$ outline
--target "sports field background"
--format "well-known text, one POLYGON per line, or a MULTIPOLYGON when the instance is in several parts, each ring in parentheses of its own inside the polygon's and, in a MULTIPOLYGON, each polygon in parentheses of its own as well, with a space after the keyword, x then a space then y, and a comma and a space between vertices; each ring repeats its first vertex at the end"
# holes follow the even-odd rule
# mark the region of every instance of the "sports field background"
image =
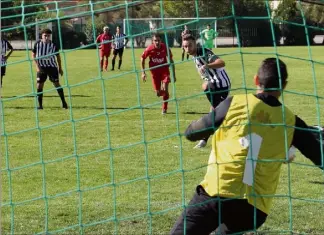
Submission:
MULTIPOLYGON (((209 111, 209 104, 201 90, 201 81, 192 61, 176 64, 177 82, 174 87, 170 83, 170 95, 169 114, 161 116, 161 99, 156 97, 149 79, 145 84, 133 71, 140 68, 140 55, 144 49, 136 49, 133 54, 131 49, 125 50, 122 71, 104 72, 100 78, 96 50, 67 51, 62 55, 65 74, 60 83, 70 87, 64 89, 70 109, 62 110, 60 100, 51 83, 47 80, 44 90, 44 110, 36 111, 36 98, 31 94, 35 85, 35 65, 30 66, 26 51, 15 51, 9 61, 25 61, 7 66, 7 74, 4 78, 2 93, 3 121, 4 134, 1 139, 2 201, 2 234, 31 234, 55 231, 59 234, 137 234, 167 234, 180 213, 183 205, 188 203, 198 183, 203 179, 210 150, 210 141, 205 149, 193 149, 195 143, 189 142, 181 136, 188 124, 209 111)), ((303 234, 324 234, 324 174, 298 153, 296 163, 282 166, 282 175, 275 205, 267 221, 260 231, 286 232, 291 231, 303 234)), ((312 60, 321 63, 310 64, 308 47, 279 47, 277 53, 299 59, 280 57, 288 65, 289 83, 284 98, 285 104, 311 125, 318 124, 324 113, 323 99, 324 95, 324 47, 311 47, 312 60)), ((227 72, 232 81, 232 94, 245 92, 245 87, 254 89, 252 80, 262 59, 274 55, 274 48, 243 48, 243 55, 235 48, 219 48, 212 50, 225 60, 227 72)), ((181 48, 172 48, 175 63, 181 63, 181 48)), ((323 117, 320 123, 324 125, 323 117)))

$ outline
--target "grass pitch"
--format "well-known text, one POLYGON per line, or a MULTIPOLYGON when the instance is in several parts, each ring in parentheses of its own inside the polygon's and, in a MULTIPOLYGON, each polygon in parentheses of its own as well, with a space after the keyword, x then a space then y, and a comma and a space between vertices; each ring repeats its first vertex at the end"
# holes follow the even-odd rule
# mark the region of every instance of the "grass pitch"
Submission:
MULTIPOLYGON (((181 135, 189 123, 208 112, 209 104, 201 90, 201 82, 192 61, 181 62, 181 49, 174 47, 173 52, 176 65, 177 83, 170 85, 169 114, 161 116, 161 101, 152 90, 151 82, 142 83, 139 73, 133 72, 140 67, 140 56, 143 49, 126 49, 121 71, 99 73, 97 51, 91 50, 67 51, 62 55, 65 75, 61 80, 71 110, 63 110, 58 95, 49 81, 45 84, 44 110, 36 111, 37 100, 33 94, 35 90, 35 68, 29 61, 26 51, 15 51, 7 68, 2 95, 3 116, 1 145, 2 207, 2 234, 32 234, 39 233, 76 234, 168 234, 183 207, 191 198, 197 184, 203 179, 210 150, 210 141, 205 149, 193 150, 195 143, 188 142, 181 135)), ((323 172, 313 166, 299 154, 295 163, 283 166, 281 180, 272 212, 260 232, 282 234, 291 232, 309 234, 323 234, 324 190, 323 172)), ((309 50, 305 47, 279 47, 278 53, 289 57, 279 57, 288 64, 289 83, 283 99, 286 104, 309 124, 324 124, 323 117, 324 82, 322 78, 324 71, 324 47, 311 47, 312 60, 322 62, 313 64, 309 60, 309 50)), ((243 55, 235 48, 213 49, 225 60, 227 71, 232 81, 232 94, 241 93, 254 88, 252 79, 262 59, 274 55, 274 48, 242 48, 243 55)))

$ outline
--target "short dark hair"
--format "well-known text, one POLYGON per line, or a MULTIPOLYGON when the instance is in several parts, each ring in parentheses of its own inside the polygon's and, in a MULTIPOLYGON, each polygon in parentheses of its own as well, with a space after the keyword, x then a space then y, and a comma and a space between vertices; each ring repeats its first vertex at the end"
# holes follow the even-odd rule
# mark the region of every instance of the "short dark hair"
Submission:
POLYGON ((269 89, 271 88, 275 89, 279 89, 280 87, 280 80, 282 89, 283 87, 287 81, 288 76, 286 64, 282 61, 280 59, 274 58, 268 58, 264 60, 263 60, 257 74, 258 75, 260 87, 264 89, 269 89), (280 70, 280 74, 279 76, 279 72, 280 70))
POLYGON ((153 33, 152 35, 152 39, 153 37, 157 38, 161 38, 161 34, 157 33, 153 33))
POLYGON ((46 28, 41 31, 41 35, 44 34, 52 34, 52 31, 50 29, 46 28))
POLYGON ((117 25, 116 28, 121 28, 121 26, 119 25, 117 25))
POLYGON ((194 36, 190 34, 186 34, 185 36, 184 34, 183 40, 187 41, 191 40, 195 41, 196 40, 194 36))

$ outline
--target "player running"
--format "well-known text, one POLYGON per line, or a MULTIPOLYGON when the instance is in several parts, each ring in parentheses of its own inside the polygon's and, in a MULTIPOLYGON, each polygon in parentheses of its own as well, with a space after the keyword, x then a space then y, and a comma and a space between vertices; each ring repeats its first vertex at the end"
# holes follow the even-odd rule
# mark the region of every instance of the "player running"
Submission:
POLYGON ((141 61, 142 77, 143 81, 146 82, 145 63, 145 59, 149 57, 149 66, 151 73, 153 87, 158 97, 162 96, 163 101, 162 110, 162 114, 167 114, 168 102, 166 102, 169 98, 168 86, 170 82, 170 76, 169 65, 171 65, 174 79, 174 82, 176 82, 175 70, 173 62, 171 50, 167 48, 165 44, 161 42, 161 36, 158 34, 153 34, 152 38, 153 44, 147 47, 143 53, 141 57, 141 61), (168 50, 169 52, 169 64, 168 61, 168 50))
MULTIPOLYGON (((186 35, 183 40, 183 47, 187 53, 193 56, 196 67, 201 77, 204 81, 202 88, 206 95, 211 105, 211 108, 214 108, 227 98, 231 86, 231 82, 229 77, 225 69, 225 62, 216 55, 209 49, 203 48, 197 46, 195 38, 191 35, 186 35)), ((209 137, 207 137, 199 141, 195 148, 202 148, 206 146, 209 137)))

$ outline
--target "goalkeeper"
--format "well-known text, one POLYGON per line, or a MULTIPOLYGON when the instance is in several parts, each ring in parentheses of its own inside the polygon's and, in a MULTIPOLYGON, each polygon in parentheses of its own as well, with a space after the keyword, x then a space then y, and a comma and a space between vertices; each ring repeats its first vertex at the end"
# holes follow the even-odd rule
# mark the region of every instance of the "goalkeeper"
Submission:
POLYGON ((200 34, 202 38, 204 41, 204 47, 208 49, 212 50, 213 46, 213 41, 218 35, 218 33, 213 29, 211 29, 211 27, 208 23, 207 28, 208 29, 203 30, 200 34))
POLYGON ((287 162, 294 153, 286 153, 286 146, 295 147, 306 157, 310 159, 314 164, 323 169, 323 157, 321 153, 323 133, 323 128, 310 127, 301 119, 277 100, 281 96, 280 83, 283 90, 286 86, 288 76, 286 66, 282 61, 277 62, 277 58, 268 58, 262 62, 257 74, 254 78, 254 82, 258 89, 257 94, 251 94, 235 95, 226 99, 212 112, 204 116, 200 119, 190 124, 185 133, 186 138, 192 142, 213 134, 213 147, 208 161, 207 172, 203 181, 197 186, 195 194, 184 212, 173 227, 171 234, 194 234, 207 235, 214 231, 220 224, 224 224, 229 233, 240 233, 255 230, 261 226, 266 220, 271 208, 273 197, 276 193, 282 163, 287 162), (279 77, 278 68, 280 69, 281 81, 279 77), (257 161, 252 163, 251 158, 257 161))

